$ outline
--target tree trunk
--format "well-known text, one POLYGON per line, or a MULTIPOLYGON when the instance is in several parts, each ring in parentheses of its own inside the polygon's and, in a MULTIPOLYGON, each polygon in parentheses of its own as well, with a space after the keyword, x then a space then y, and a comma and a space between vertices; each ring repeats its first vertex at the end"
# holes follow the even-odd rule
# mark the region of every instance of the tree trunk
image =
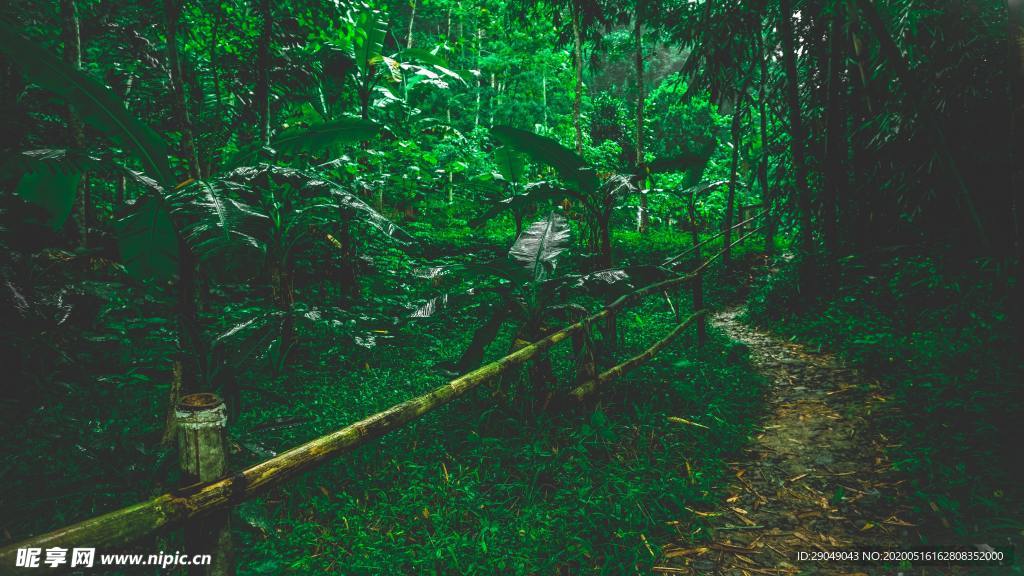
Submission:
POLYGON ((573 122, 575 134, 576 153, 582 155, 583 143, 581 120, 581 115, 583 84, 582 34, 582 7, 579 0, 572 0, 572 23, 574 39, 575 90, 575 96, 573 106, 573 122))
MULTIPOLYGON (((408 26, 406 49, 411 49, 413 45, 413 35, 415 18, 416 14, 417 4, 416 0, 410 0, 411 11, 410 18, 408 26)), ((449 18, 449 27, 450 25, 450 16, 449 18)))
MULTIPOLYGON (((475 107, 474 128, 479 127, 480 122, 482 94, 483 81, 483 73, 477 75, 475 102, 475 107)), ((476 34, 476 48, 475 67, 478 71, 480 68, 480 53, 482 45, 483 33, 483 29, 478 27, 476 34)))
POLYGON ((338 239, 342 246, 341 250, 338 276, 339 286, 343 296, 347 301, 352 301, 358 298, 361 292, 361 286, 358 280, 358 255, 355 240, 351 232, 351 224, 348 216, 340 215, 338 231, 338 239))
POLYGON ((728 267, 731 263, 731 244, 733 220, 733 215, 735 208, 735 198, 738 170, 739 151, 741 146, 741 115, 744 98, 741 92, 737 97, 732 117, 731 132, 731 138, 733 145, 725 218, 723 266, 728 267))
MULTIPOLYGON (((257 113, 259 120, 259 137, 261 145, 268 146, 270 139, 270 92, 269 88, 270 60, 270 43, 272 32, 271 8, 269 0, 259 0, 258 9, 261 22, 261 30, 257 45, 257 83, 255 93, 257 113)), ((368 94, 360 94, 362 101, 363 118, 367 118, 367 106, 368 94)))
POLYGON ((636 82, 637 101, 636 106, 636 183, 640 197, 640 212, 638 222, 638 229, 641 234, 647 233, 649 223, 648 200, 645 188, 646 182, 646 169, 644 161, 644 88, 643 84, 644 74, 642 26, 644 4, 644 0, 639 0, 634 25, 634 37, 636 45, 635 58, 636 82))
POLYGON ((181 394, 198 392, 206 371, 206 351, 199 325, 199 318, 196 294, 196 262, 190 248, 183 238, 179 238, 178 278, 177 295, 178 336, 182 367, 181 394))
POLYGON ((839 215, 837 209, 845 193, 846 181, 846 156, 848 151, 845 133, 845 111, 843 105, 845 90, 842 75, 844 60, 843 46, 846 26, 843 10, 839 7, 833 13, 829 38, 828 87, 826 118, 826 142, 824 190, 822 205, 822 229, 825 246, 830 262, 834 262, 839 253, 838 222, 839 215))
MULTIPOLYGON (((861 130, 852 130, 850 136, 851 175, 850 192, 844 207, 851 251, 861 253, 867 250, 871 236, 873 199, 870 193, 874 189, 869 183, 873 162, 869 156, 868 143, 868 134, 861 130)), ((862 126, 872 112, 871 87, 870 80, 866 72, 867 59, 860 42, 857 31, 857 12, 854 6, 848 4, 849 46, 855 57, 855 61, 851 66, 849 73, 852 80, 855 76, 859 81, 852 82, 847 108, 853 126, 862 126)))
POLYGON ((610 268, 612 264, 612 253, 610 225, 610 214, 609 217, 599 224, 600 258, 597 269, 601 269, 610 268))
MULTIPOLYGON (((218 128, 222 127, 224 115, 218 53, 218 49, 220 41, 220 30, 223 19, 223 13, 219 3, 214 3, 213 9, 215 13, 211 27, 211 37, 209 45, 209 52, 210 68, 214 101, 214 107, 213 116, 216 120, 218 128)), ((216 170, 218 155, 210 151, 206 160, 206 174, 213 174, 216 170)))
MULTIPOLYGON (((206 370, 206 356, 201 334, 196 296, 196 262, 190 248, 185 240, 179 236, 178 280, 177 295, 178 335, 182 367, 181 393, 186 394, 198 391, 206 370)), ((164 0, 164 11, 166 30, 168 64, 170 76, 174 120, 181 133, 181 150, 185 157, 189 178, 200 179, 201 175, 195 148, 185 95, 177 43, 177 31, 181 5, 179 0, 164 0)))
POLYGON ((181 152, 186 161, 188 172, 188 177, 197 180, 202 177, 197 154, 192 126, 186 101, 185 91, 179 54, 177 35, 181 5, 181 0, 164 0, 168 66, 170 70, 170 78, 174 121, 181 134, 181 152))
POLYGON ((546 132, 548 126, 548 110, 547 87, 547 81, 546 70, 542 72, 542 124, 546 132))
MULTIPOLYGON (((1019 263, 1024 253, 1024 240, 1021 227, 1021 200, 1020 195, 1024 189, 1024 114, 1024 0, 1008 0, 1008 42, 1009 56, 1008 61, 1011 86, 1011 131, 1010 136, 1013 147, 1011 151, 1011 213, 1014 229, 1014 251, 1019 263)), ((1024 274, 1024 268, 1018 264, 1018 269, 1024 274)))
POLYGON ((759 31, 758 36, 758 52, 760 71, 760 81, 758 93, 758 100, 761 146, 761 156, 758 168, 758 178, 761 191, 762 202, 765 213, 765 253, 768 258, 773 257, 774 247, 774 227, 772 223, 773 196, 769 190, 768 178, 769 152, 769 143, 767 123, 767 101, 768 87, 767 53, 765 49, 763 36, 759 31))
POLYGON ((123 174, 116 179, 116 187, 115 206, 114 210, 115 212, 121 208, 125 204, 126 178, 123 174))
MULTIPOLYGON (((60 4, 62 28, 63 54, 64 61, 76 70, 81 68, 81 50, 79 17, 75 0, 61 0, 60 4)), ((91 201, 89 194, 89 179, 84 175, 79 181, 75 209, 75 223, 78 229, 79 242, 81 247, 86 247, 88 243, 88 229, 91 224, 89 216, 89 208, 91 201)), ((68 127, 68 147, 77 151, 83 151, 85 147, 85 137, 84 124, 78 113, 69 106, 66 111, 68 127)))
POLYGON ((791 0, 780 0, 780 31, 783 49, 783 57, 786 79, 785 93, 788 108, 791 137, 791 150, 800 226, 800 251, 802 255, 800 269, 800 283, 804 296, 812 294, 812 261, 814 248, 811 212, 811 198, 807 180, 807 171, 804 154, 805 137, 799 98, 799 80, 796 61, 796 53, 791 4, 791 0))

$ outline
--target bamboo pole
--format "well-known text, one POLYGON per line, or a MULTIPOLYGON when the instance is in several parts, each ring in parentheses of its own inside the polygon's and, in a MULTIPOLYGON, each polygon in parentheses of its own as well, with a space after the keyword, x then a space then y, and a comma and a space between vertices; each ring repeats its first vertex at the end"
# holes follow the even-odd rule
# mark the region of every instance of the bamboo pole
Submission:
MULTIPOLYGON (((714 235, 688 248, 682 252, 670 258, 662 263, 662 266, 670 267, 675 265, 681 259, 695 250, 715 240, 725 234, 726 230, 722 230, 714 235)), ((743 221, 731 226, 731 229, 736 229, 766 214, 767 209, 743 221)), ((734 243, 730 243, 730 246, 734 246, 734 243)))
POLYGON ((650 359, 669 344, 673 340, 681 334, 692 324, 697 320, 707 314, 708 310, 700 310, 675 327, 668 335, 655 343, 642 353, 601 373, 598 377, 580 385, 570 392, 569 397, 578 402, 584 400, 595 392, 601 385, 622 375, 650 359))

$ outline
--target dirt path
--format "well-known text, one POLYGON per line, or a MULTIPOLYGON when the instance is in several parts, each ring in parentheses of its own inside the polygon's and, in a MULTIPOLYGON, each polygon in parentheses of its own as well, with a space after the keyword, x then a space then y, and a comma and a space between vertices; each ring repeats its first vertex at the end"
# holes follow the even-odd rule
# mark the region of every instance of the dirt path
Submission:
MULTIPOLYGON (((796 560, 798 552, 834 551, 859 546, 910 546, 917 541, 901 489, 901 482, 893 477, 882 449, 891 441, 871 427, 872 415, 886 409, 886 399, 879 394, 878 386, 843 366, 832 355, 816 353, 740 322, 741 308, 732 308, 715 315, 712 324, 749 348, 751 362, 771 381, 762 433, 758 434, 740 462, 731 463, 736 478, 719 510, 703 514, 714 543, 701 546, 681 542, 664 547, 655 572, 675 574, 755 575, 760 574, 889 574, 878 566, 796 560)), ((920 568, 907 574, 920 574, 920 568)))

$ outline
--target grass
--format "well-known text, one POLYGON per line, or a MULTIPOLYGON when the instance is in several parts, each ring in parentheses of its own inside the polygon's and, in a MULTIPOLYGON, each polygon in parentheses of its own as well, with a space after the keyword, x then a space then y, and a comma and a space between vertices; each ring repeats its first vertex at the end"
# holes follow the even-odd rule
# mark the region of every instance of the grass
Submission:
MULTIPOLYGON (((700 523, 687 508, 705 508, 718 499, 725 472, 723 460, 738 453, 755 424, 763 385, 745 366, 727 362, 729 343, 716 335, 704 350, 696 351, 687 337, 660 355, 657 361, 619 381, 599 406, 559 413, 530 413, 521 406, 496 404, 486 388, 473 398, 443 409, 386 438, 296 482, 268 498, 242 507, 241 514, 255 516, 267 534, 246 533, 244 573, 331 572, 351 574, 398 573, 535 573, 590 572, 616 574, 649 568, 660 544, 692 537, 678 532, 666 522, 700 523), (680 416, 710 426, 710 431, 669 423, 668 416, 680 416)), ((626 350, 637 350, 664 333, 673 320, 656 299, 623 322, 626 350)), ((556 371, 567 370, 566 359, 556 357, 556 371)))

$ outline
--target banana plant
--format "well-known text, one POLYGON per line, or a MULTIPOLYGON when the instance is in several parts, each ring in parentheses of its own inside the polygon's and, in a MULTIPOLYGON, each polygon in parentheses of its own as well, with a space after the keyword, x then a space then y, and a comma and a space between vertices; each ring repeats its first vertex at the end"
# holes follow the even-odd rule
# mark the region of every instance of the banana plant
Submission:
MULTIPOLYGON (((598 177, 595 170, 574 152, 562 146, 555 140, 526 131, 505 126, 492 128, 492 136, 504 144, 504 149, 522 154, 534 161, 553 167, 558 176, 558 182, 542 181, 524 185, 522 194, 510 196, 499 201, 470 222, 477 226, 506 210, 511 210, 516 218, 520 219, 527 208, 550 200, 575 202, 581 209, 590 251, 595 254, 594 269, 611 267, 611 215, 617 202, 635 189, 627 175, 611 175, 602 182, 598 177)), ((496 157, 500 169, 502 165, 500 157, 496 157)))
MULTIPOLYGON (((12 23, 0 17, 0 51, 10 56, 26 76, 63 99, 78 110, 84 121, 118 144, 126 153, 140 162, 143 173, 129 172, 135 181, 141 183, 144 193, 135 203, 132 212, 118 223, 118 239, 125 268, 137 279, 170 280, 176 273, 180 247, 176 240, 176 228, 171 219, 167 198, 178 185, 168 161, 168 149, 162 138, 143 122, 129 113, 117 95, 85 73, 66 64, 35 43, 23 37, 12 23)), ((37 203, 50 212, 54 222, 66 217, 74 200, 75 188, 72 184, 83 169, 82 160, 96 162, 81 151, 63 151, 62 157, 41 155, 37 160, 64 161, 59 170, 44 171, 35 167, 25 170, 17 192, 24 198, 37 203)), ((379 131, 379 125, 359 119, 342 117, 284 131, 271 140, 271 148, 280 153, 293 153, 327 148, 341 144, 367 140, 379 131)), ((236 166, 255 159, 255 150, 247 148, 234 157, 230 163, 236 166)))
MULTIPOLYGON (((645 266, 626 269, 607 269, 585 274, 560 273, 557 264, 570 245, 570 226, 565 216, 553 211, 526 228, 513 243, 506 257, 486 262, 429 268, 420 275, 435 280, 459 272, 462 279, 473 281, 473 287, 470 291, 445 294, 429 300, 417 307, 410 316, 415 319, 431 318, 456 309, 478 304, 486 321, 475 331, 470 344, 458 360, 440 365, 454 373, 463 373, 479 365, 483 358, 485 349, 494 341, 503 325, 510 322, 515 326, 512 350, 539 339, 552 327, 585 316, 587 311, 574 300, 587 296, 609 298, 667 277, 669 273, 658 268, 645 266)), ((542 360, 538 369, 534 371, 534 381, 545 378, 548 372, 542 360)))
POLYGON ((413 243, 413 238, 341 185, 312 172, 266 164, 237 168, 215 179, 194 182, 173 193, 169 199, 175 220, 182 222, 182 231, 189 247, 207 268, 235 279, 261 276, 269 280, 274 308, 280 321, 279 337, 275 344, 280 364, 294 346, 295 295, 294 272, 296 263, 306 250, 319 244, 350 258, 355 257, 350 234, 352 223, 359 222, 370 225, 389 239, 402 244, 413 243))
POLYGON ((354 41, 350 43, 346 37, 341 43, 327 42, 328 48, 344 66, 353 70, 361 117, 369 120, 371 109, 376 106, 386 106, 394 101, 406 105, 409 90, 420 83, 447 90, 449 81, 465 82, 461 76, 449 68, 446 60, 437 54, 438 50, 430 51, 411 48, 387 55, 384 51, 388 22, 384 13, 375 9, 367 8, 354 15, 354 41), (389 85, 398 87, 397 94, 389 85))
MULTIPOLYGON (((491 131, 494 138, 504 144, 504 148, 522 153, 532 160, 553 168, 558 177, 556 181, 540 181, 527 185, 520 196, 513 195, 501 200, 470 222, 477 226, 507 209, 518 215, 528 207, 552 200, 573 202, 581 208, 588 236, 588 247, 595 255, 594 268, 608 268, 612 263, 611 219, 615 207, 624 199, 637 190, 631 175, 612 174, 600 179, 596 170, 581 157, 553 139, 527 131, 506 126, 497 126, 491 131)), ((706 156, 694 154, 654 160, 648 167, 649 172, 686 170, 707 162, 706 156)), ((500 159, 496 157, 496 161, 501 168, 500 159)))
POLYGON ((526 179, 528 166, 525 155, 507 146, 497 147, 493 152, 493 159, 498 171, 494 173, 485 173, 477 180, 493 183, 505 197, 497 200, 488 210, 469 221, 469 225, 474 228, 481 226, 488 220, 507 210, 511 212, 514 220, 516 238, 521 234, 523 222, 527 212, 537 201, 525 193, 527 185, 526 179))

